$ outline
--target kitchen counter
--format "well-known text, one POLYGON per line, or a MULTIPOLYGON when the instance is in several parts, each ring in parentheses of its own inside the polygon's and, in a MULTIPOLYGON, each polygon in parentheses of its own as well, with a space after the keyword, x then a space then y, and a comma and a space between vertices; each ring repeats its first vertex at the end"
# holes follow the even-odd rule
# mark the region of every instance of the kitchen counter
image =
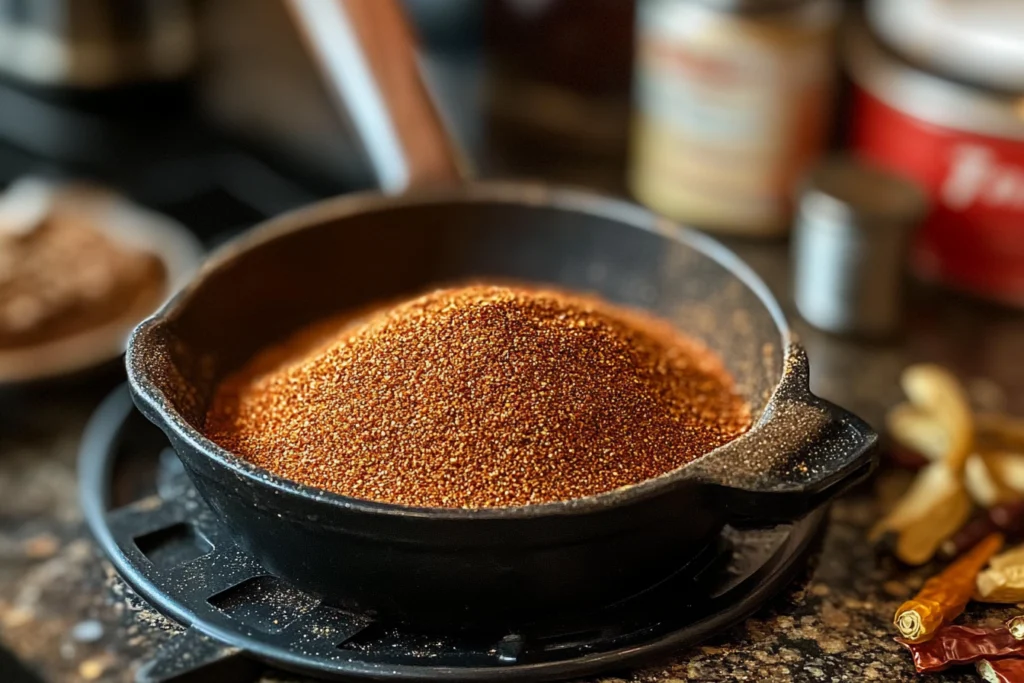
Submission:
MULTIPOLYGON (((0 681, 16 683, 15 669, 25 668, 46 682, 133 681, 137 667, 160 645, 178 636, 180 629, 143 604, 113 573, 86 533, 76 502, 75 460, 79 437, 89 414, 112 384, 109 379, 63 392, 59 398, 0 396, 0 643, 9 653, 0 656, 0 681)), ((891 614, 935 569, 906 570, 876 553, 865 540, 866 530, 909 480, 909 474, 889 468, 833 506, 822 552, 799 580, 752 618, 702 646, 678 654, 654 666, 601 680, 646 682, 743 680, 856 681, 909 681, 915 678, 908 654, 892 640, 891 614)), ((922 290, 914 295, 905 337, 890 344, 865 344, 835 339, 799 327, 811 356, 813 388, 821 395, 854 410, 877 427, 888 407, 901 399, 896 377, 907 363, 926 360, 946 364, 966 382, 973 400, 982 406, 1024 415, 1024 315, 946 293, 922 290)), ((787 303, 786 255, 783 245, 737 244, 736 248, 787 303)), ((997 625, 1010 611, 973 606, 962 621, 997 625)), ((936 681, 978 680, 971 667, 931 677, 936 681)), ((267 672, 261 681, 291 683, 295 677, 267 672)), ((218 683, 230 683, 230 676, 219 675, 218 683)))

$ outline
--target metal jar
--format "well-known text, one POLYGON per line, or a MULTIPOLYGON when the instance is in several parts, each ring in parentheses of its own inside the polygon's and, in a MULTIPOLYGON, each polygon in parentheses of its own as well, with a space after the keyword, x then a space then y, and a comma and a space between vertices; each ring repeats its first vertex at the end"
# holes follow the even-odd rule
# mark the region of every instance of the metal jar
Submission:
POLYGON ((863 25, 855 25, 845 38, 845 60, 856 87, 853 117, 853 148, 859 155, 917 180, 928 191, 934 208, 912 247, 911 268, 920 277, 1017 306, 1024 306, 1024 118, 1019 95, 968 85, 913 66, 881 47, 863 25))

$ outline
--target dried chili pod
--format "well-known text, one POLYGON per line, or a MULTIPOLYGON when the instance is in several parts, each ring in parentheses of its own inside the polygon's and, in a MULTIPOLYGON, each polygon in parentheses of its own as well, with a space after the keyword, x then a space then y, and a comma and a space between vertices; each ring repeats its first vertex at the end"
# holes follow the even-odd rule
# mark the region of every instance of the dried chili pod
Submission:
POLYGON ((976 668, 978 673, 986 683, 1024 683, 1024 659, 1013 658, 994 660, 981 660, 976 663, 976 668))
POLYGON ((913 564, 923 563, 931 557, 927 542, 923 547, 914 541, 921 536, 929 541, 939 535, 932 552, 944 540, 960 528, 969 516, 971 506, 958 476, 941 462, 936 462, 919 471, 910 487, 897 504, 870 532, 869 538, 875 542, 891 532, 901 537, 902 545, 911 545, 913 550, 911 559, 898 552, 900 559, 913 564), (905 541, 903 530, 917 526, 905 541))
POLYGON ((1001 569, 1017 566, 1024 564, 1024 545, 1018 545, 993 557, 989 564, 990 568, 1001 569))
POLYGON ((986 508, 1021 500, 1021 493, 1009 483, 1014 479, 1019 482, 1024 474, 1024 458, 1001 453, 987 452, 983 453, 972 453, 967 459, 964 471, 964 483, 972 499, 978 504, 986 508))
POLYGON ((987 536, 998 531, 998 527, 986 510, 975 516, 950 538, 944 541, 940 549, 941 555, 947 559, 955 558, 976 545, 987 536))
POLYGON ((1018 640, 1024 640, 1024 615, 1018 615, 1007 620, 1004 625, 1014 638, 1018 640))
POLYGON ((972 663, 984 659, 990 660, 1011 657, 1024 657, 1024 641, 1015 639, 1006 628, 987 629, 955 625, 949 625, 939 629, 932 639, 922 643, 913 643, 901 638, 896 639, 911 652, 915 668, 920 673, 925 673, 941 671, 952 666, 972 663))
POLYGON ((989 517, 1007 537, 1016 538, 1024 538, 1024 501, 1017 501, 993 507, 989 511, 989 517))
POLYGON ((949 449, 950 442, 948 433, 936 418, 909 403, 902 403, 892 408, 886 416, 886 429, 891 438, 902 448, 930 462, 942 460, 949 449))
POLYGON ((898 468, 908 470, 917 471, 927 466, 930 462, 930 460, 918 452, 908 448, 893 440, 884 451, 887 455, 889 460, 898 468))
POLYGON ((1024 455, 1003 451, 980 451, 969 456, 964 473, 966 486, 972 497, 979 504, 985 507, 1020 501, 1024 496, 1024 455))
POLYGON ((919 364, 907 368, 902 374, 901 383, 905 393, 915 408, 936 420, 948 437, 948 444, 943 455, 944 462, 957 474, 961 472, 973 448, 974 434, 974 419, 965 392, 956 377, 939 365, 929 364, 919 364))
POLYGON ((1024 454, 1024 419, 1009 416, 998 413, 982 413, 975 416, 976 426, 976 440, 979 446, 986 449, 1011 451, 1024 454))
POLYGON ((941 548, 942 555, 948 558, 956 557, 977 544, 986 536, 997 531, 1001 532, 1007 540, 1018 541, 1024 539, 1024 501, 1016 501, 994 506, 976 516, 951 537, 944 542, 941 548))
POLYGON ((987 450, 980 453, 993 477, 1008 491, 1012 494, 1008 500, 1020 501, 1024 495, 1024 454, 1016 452, 1001 450, 987 450))
POLYGON ((1001 568, 989 568, 979 574, 977 578, 975 598, 979 601, 991 603, 1014 604, 1024 601, 1024 565, 1013 565, 1001 568))
POLYGON ((1024 602, 1024 544, 1011 549, 992 558, 987 568, 977 575, 975 599, 984 602, 1005 603, 1010 604, 1024 602))
POLYGON ((990 535, 939 574, 928 580, 916 596, 901 605, 894 618, 894 623, 905 641, 912 643, 919 643, 929 640, 944 623, 949 623, 961 613, 970 599, 975 589, 975 581, 979 571, 1002 546, 1003 536, 997 533, 990 535))
POLYGON ((910 565, 921 565, 931 560, 941 544, 959 530, 970 516, 972 505, 969 497, 963 487, 958 487, 934 501, 927 514, 904 526, 899 532, 895 547, 895 554, 903 562, 910 565))

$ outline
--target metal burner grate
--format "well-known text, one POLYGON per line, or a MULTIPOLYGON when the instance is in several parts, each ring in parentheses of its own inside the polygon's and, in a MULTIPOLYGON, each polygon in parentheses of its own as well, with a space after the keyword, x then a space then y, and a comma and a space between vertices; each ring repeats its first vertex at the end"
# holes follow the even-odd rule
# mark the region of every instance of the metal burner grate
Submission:
POLYGON ((519 633, 482 633, 422 634, 333 607, 270 574, 239 546, 184 476, 159 432, 134 410, 126 388, 120 388, 101 405, 87 429, 80 457, 81 498, 90 528, 118 572, 145 600, 188 629, 140 669, 142 681, 168 681, 187 672, 230 666, 234 679, 243 680, 255 660, 323 678, 375 680, 530 681, 562 679, 631 666, 663 653, 699 642, 745 618, 792 579, 813 547, 826 514, 820 510, 797 524, 768 531, 726 531, 718 547, 706 550, 699 572, 691 568, 631 599, 558 624, 525 628, 519 633), (162 451, 164 467, 157 474, 154 494, 110 510, 115 464, 145 457, 156 458, 162 451))

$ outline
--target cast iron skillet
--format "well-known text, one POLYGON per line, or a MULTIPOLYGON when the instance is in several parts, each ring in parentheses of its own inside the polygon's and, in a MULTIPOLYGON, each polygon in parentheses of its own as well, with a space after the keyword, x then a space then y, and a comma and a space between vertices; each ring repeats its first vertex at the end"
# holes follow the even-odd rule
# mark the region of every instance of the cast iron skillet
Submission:
MULTIPOLYGON (((726 525, 767 526, 801 517, 865 476, 871 467, 875 434, 856 417, 811 395, 807 385, 807 359, 766 288, 742 262, 715 241, 667 222, 634 205, 583 193, 522 184, 478 184, 386 197, 371 193, 331 200, 273 220, 217 252, 188 287, 133 333, 127 355, 129 383, 138 408, 165 431, 200 493, 266 568, 342 607, 432 627, 519 624, 624 599, 673 575, 726 525), (758 421, 748 434, 673 472, 634 486, 578 500, 513 508, 472 510, 412 508, 353 499, 305 487, 269 474, 211 442, 202 433, 205 412, 217 382, 257 352, 302 325, 336 312, 417 292, 438 284, 475 278, 523 280, 589 292, 659 314, 719 352, 755 412, 758 421)), ((377 91, 356 93, 360 106, 376 97, 383 110, 404 82, 394 74, 415 72, 394 2, 289 3, 308 12, 334 7, 335 18, 300 16, 316 44, 319 28, 355 17, 358 30, 345 34, 400 40, 377 91)), ((440 135, 436 117, 410 137, 398 114, 390 119, 398 133, 388 153, 373 157, 385 187, 453 177, 456 166, 442 144, 422 145, 440 135)), ((343 71, 359 61, 348 59, 327 66, 343 71)), ((337 51, 342 35, 325 52, 337 51)))
POLYGON ((414 621, 471 623, 486 619, 510 622, 623 598, 671 574, 726 524, 765 526, 798 518, 866 475, 875 436, 858 418, 809 394, 806 358, 765 287, 736 257, 708 237, 664 223, 638 207, 581 193, 513 184, 485 185, 392 198, 366 194, 325 202, 272 221, 219 251, 183 292, 133 333, 127 355, 129 381, 138 408, 166 432, 201 494, 267 568, 343 606, 414 621), (356 500, 300 486, 256 468, 202 436, 204 414, 217 381, 257 351, 301 325, 331 313, 419 291, 433 284, 470 278, 498 278, 550 283, 654 311, 718 350, 759 417, 748 434, 675 471, 636 486, 573 501, 503 509, 463 510, 421 509, 356 500))

